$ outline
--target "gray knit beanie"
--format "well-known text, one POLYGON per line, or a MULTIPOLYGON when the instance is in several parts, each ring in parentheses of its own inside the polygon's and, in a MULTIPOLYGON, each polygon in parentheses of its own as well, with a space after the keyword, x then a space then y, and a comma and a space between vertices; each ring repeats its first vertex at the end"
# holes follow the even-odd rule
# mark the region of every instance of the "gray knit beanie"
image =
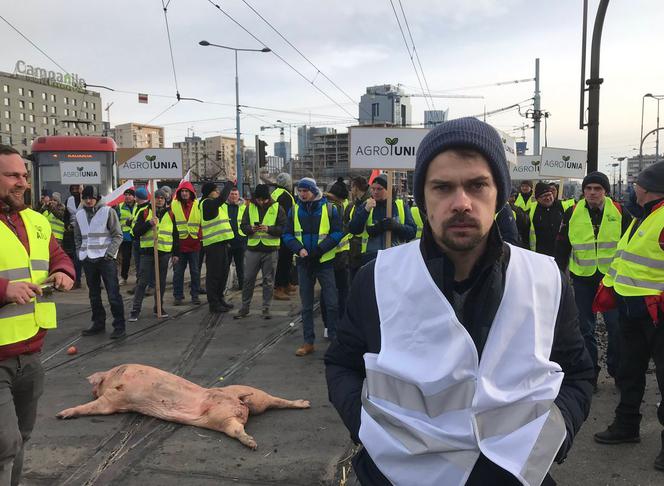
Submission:
POLYGON ((637 177, 637 184, 647 191, 658 193, 664 193, 664 161, 652 164, 639 173, 637 177))
POLYGON ((502 208, 505 204, 511 188, 510 175, 504 147, 501 137, 492 126, 473 117, 465 117, 445 122, 431 130, 420 143, 417 151, 414 178, 414 195, 417 206, 425 209, 424 187, 427 169, 430 162, 439 154, 446 150, 455 148, 476 150, 485 157, 491 169, 498 191, 496 208, 502 208))
POLYGON ((277 174, 276 180, 276 184, 281 187, 290 190, 292 189, 292 180, 289 174, 284 172, 277 174))

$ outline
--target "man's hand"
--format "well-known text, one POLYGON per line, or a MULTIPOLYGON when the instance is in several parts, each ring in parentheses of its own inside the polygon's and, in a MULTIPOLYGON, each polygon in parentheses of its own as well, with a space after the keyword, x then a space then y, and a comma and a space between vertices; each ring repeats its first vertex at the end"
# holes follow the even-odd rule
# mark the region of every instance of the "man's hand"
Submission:
POLYGON ((157 217, 153 217, 150 221, 150 223, 152 226, 156 226, 158 224, 159 220, 157 217))
POLYGON ((174 266, 178 263, 179 259, 179 257, 177 256, 173 256, 171 257, 172 265, 174 266))
POLYGON ((375 208, 376 207, 376 203, 375 199, 371 198, 368 198, 365 204, 365 209, 368 211, 375 208))
POLYGON ((257 227, 259 231, 267 232, 268 230, 268 226, 266 225, 260 224, 262 225, 258 225, 257 227))
POLYGON ((68 275, 62 272, 55 272, 49 276, 45 283, 52 282, 54 287, 58 290, 63 291, 68 291, 72 289, 74 282, 68 275))
POLYGON ((39 285, 28 282, 10 282, 7 286, 5 297, 5 302, 7 303, 26 304, 30 302, 32 298, 38 295, 42 295, 42 291, 39 285))
POLYGON ((300 258, 304 258, 308 257, 309 254, 308 251, 304 248, 300 250, 298 254, 300 258))
POLYGON ((393 231, 397 228, 399 223, 393 218, 384 218, 381 223, 382 223, 382 228, 386 231, 393 231))

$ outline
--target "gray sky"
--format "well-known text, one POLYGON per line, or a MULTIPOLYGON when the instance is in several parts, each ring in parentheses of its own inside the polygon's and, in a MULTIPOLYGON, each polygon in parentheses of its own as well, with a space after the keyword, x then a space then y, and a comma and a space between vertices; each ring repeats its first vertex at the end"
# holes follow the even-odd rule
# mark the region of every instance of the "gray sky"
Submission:
MULTIPOLYGON (((357 103, 368 85, 401 83, 410 94, 420 90, 389 0, 365 0, 361 2, 321 2, 310 0, 246 0, 355 102, 335 88, 259 18, 242 0, 230 0, 218 4, 242 25, 302 73, 307 82, 271 53, 239 53, 240 104, 296 112, 300 114, 243 108, 242 133, 249 146, 257 133, 271 144, 278 140, 278 130, 261 132, 259 127, 277 122, 329 124, 343 130, 350 123, 344 109, 357 117, 357 103), (334 104, 310 84, 311 80, 342 107, 334 104)), ((548 121, 549 146, 586 149, 586 132, 578 129, 582 0, 401 0, 431 92, 534 77, 535 57, 541 58, 542 108, 552 113, 548 121)), ((3 0, 1 14, 68 71, 82 75, 89 84, 99 84, 123 90, 174 96, 176 92, 161 0, 67 1, 32 0, 18 1, 3 0)), ((197 45, 200 40, 237 47, 256 48, 264 47, 205 0, 170 0, 168 16, 180 95, 222 104, 183 101, 155 119, 176 100, 151 96, 149 104, 138 104, 136 95, 101 91, 104 106, 111 101, 111 123, 150 122, 165 126, 167 143, 182 140, 190 128, 199 136, 234 135, 234 65, 233 52, 197 45)), ((660 60, 664 38, 664 2, 660 0, 612 0, 606 18, 602 42, 600 124, 600 168, 611 162, 611 156, 634 156, 639 141, 642 97, 645 93, 664 94, 664 63, 660 60)), ((449 108, 451 117, 477 114, 531 98, 535 83, 522 84, 465 89, 453 93, 483 95, 485 100, 434 99, 436 109, 449 108)), ((13 72, 16 59, 50 69, 58 68, 4 23, 0 21, 1 70, 13 72)), ((528 122, 514 111, 487 119, 506 132, 528 122)), ((656 101, 646 99, 645 132, 656 127, 656 101)), ((413 122, 421 122, 426 104, 424 98, 412 98, 413 122)), ((589 39, 598 0, 590 0, 589 39)), ((653 137, 643 152, 655 153, 653 137)), ((293 129, 293 152, 297 150, 296 133, 293 129)), ((532 129, 525 134, 532 148, 532 129)), ((393 2, 403 24, 398 0, 393 2)))

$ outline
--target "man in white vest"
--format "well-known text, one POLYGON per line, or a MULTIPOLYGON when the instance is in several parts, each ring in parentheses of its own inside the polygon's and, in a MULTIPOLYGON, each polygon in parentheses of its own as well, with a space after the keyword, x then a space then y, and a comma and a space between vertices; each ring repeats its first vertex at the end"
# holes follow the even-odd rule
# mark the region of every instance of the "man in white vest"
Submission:
POLYGON ((474 118, 462 118, 443 123, 429 132, 418 147, 413 192, 424 219, 422 239, 379 252, 377 259, 361 268, 354 281, 344 317, 325 358, 329 395, 355 442, 363 446, 353 460, 354 470, 361 485, 555 485, 548 472, 553 462, 563 462, 590 408, 594 369, 580 333, 572 289, 551 258, 504 243, 494 220, 496 210, 504 206, 510 190, 510 178, 502 140, 494 128, 474 118))
POLYGON ((113 331, 109 338, 114 339, 125 337, 125 329, 124 306, 119 290, 119 284, 116 258, 123 239, 123 235, 120 222, 116 212, 108 206, 99 201, 92 186, 86 186, 82 193, 83 208, 75 214, 74 232, 77 254, 82 263, 86 278, 92 312, 92 324, 90 328, 82 331, 82 336, 89 336, 105 332, 106 311, 102 302, 101 293, 101 284, 102 280, 106 290, 113 318, 113 331))

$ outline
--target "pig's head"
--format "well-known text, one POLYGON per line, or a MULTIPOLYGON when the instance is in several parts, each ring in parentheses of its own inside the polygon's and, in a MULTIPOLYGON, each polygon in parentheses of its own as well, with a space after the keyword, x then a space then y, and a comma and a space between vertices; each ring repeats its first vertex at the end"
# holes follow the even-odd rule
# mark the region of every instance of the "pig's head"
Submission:
POLYGON ((93 387, 92 393, 95 398, 97 398, 103 394, 102 385, 106 376, 106 372, 97 372, 87 377, 87 379, 93 387))

